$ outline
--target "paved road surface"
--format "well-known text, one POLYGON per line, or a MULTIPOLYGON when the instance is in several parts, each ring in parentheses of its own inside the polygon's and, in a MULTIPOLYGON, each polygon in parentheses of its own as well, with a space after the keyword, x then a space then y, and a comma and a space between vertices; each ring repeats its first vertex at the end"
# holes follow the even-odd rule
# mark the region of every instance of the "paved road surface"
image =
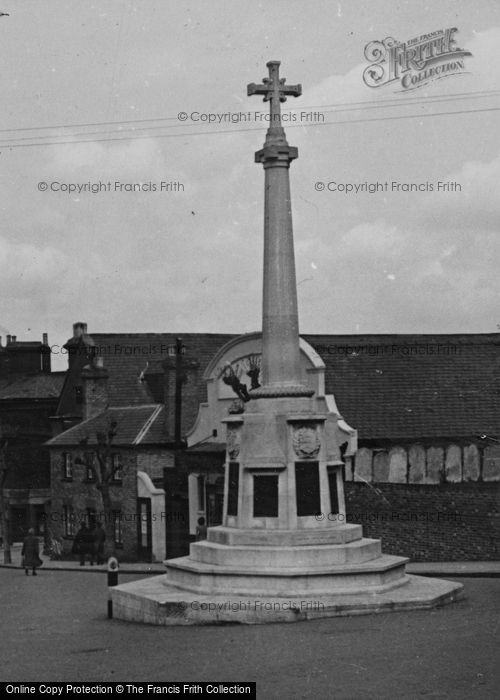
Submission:
MULTIPOLYGON (((465 584, 468 598, 451 606, 436 610, 330 619, 303 623, 260 626, 241 626, 159 628, 106 620, 106 576, 41 570, 36 578, 26 577, 21 570, 0 569, 0 680, 21 681, 257 681, 258 698, 332 698, 336 700, 374 698, 441 698, 466 699, 497 698, 500 685, 500 579, 459 579, 465 584)), ((121 581, 132 580, 135 576, 121 576, 121 581)))

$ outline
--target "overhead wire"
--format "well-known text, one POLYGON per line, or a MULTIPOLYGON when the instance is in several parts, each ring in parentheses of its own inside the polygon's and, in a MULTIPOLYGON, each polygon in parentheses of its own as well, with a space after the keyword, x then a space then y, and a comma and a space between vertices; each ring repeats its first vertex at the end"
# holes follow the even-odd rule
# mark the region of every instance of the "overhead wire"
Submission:
MULTIPOLYGON (((214 129, 207 131, 190 131, 183 133, 157 133, 153 135, 134 134, 117 136, 101 137, 102 133, 106 134, 111 132, 92 132, 73 135, 64 135, 56 136, 57 141, 33 141, 38 138, 51 138, 50 136, 44 137, 37 136, 17 139, 17 142, 0 142, 0 148, 16 148, 40 146, 66 145, 86 143, 91 143, 140 140, 155 138, 185 138, 209 135, 230 134, 261 131, 260 126, 248 128, 214 129), (84 136, 93 138, 74 138, 74 136, 84 136), (19 143, 25 140, 31 143, 19 143)), ((291 124, 287 122, 286 128, 313 128, 323 126, 334 126, 348 124, 354 124, 415 118, 420 119, 432 117, 492 112, 500 111, 500 107, 488 107, 465 110, 455 110, 414 114, 393 115, 377 117, 369 117, 356 119, 336 120, 325 122, 291 124)), ((162 126, 138 128, 139 131, 154 130, 162 126)), ((194 126, 183 123, 170 128, 174 128, 194 126)))
MULTIPOLYGON (((294 107, 289 110, 294 112, 321 109, 327 113, 333 113, 341 111, 357 111, 364 108, 371 109, 378 109, 389 106, 403 106, 417 102, 423 104, 461 99, 472 99, 480 97, 491 97, 500 95, 500 90, 482 90, 470 92, 454 93, 443 96, 392 98, 382 100, 335 103, 323 105, 307 105, 299 107, 294 107)), ((0 129, 0 133, 14 133, 28 131, 85 128, 101 126, 116 126, 128 124, 137 124, 168 121, 178 121, 178 117, 157 117, 140 119, 107 121, 69 124, 61 124, 27 127, 14 127, 0 129)), ((189 126, 185 123, 178 126, 189 126)))

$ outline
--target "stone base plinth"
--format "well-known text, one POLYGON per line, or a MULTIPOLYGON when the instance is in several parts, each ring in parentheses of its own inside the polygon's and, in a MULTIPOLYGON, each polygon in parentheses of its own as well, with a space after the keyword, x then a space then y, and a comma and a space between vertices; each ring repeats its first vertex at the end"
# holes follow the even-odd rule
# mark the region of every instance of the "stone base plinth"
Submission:
POLYGON ((120 585, 111 589, 114 617, 123 620, 158 625, 200 625, 234 623, 249 624, 261 624, 277 622, 295 622, 330 617, 424 609, 441 606, 457 600, 462 594, 463 585, 444 580, 404 575, 399 585, 386 591, 366 590, 362 592, 313 596, 306 592, 300 596, 267 596, 254 594, 246 596, 206 594, 193 594, 168 584, 168 574, 120 585))
POLYGON ((341 594, 371 590, 384 590, 404 583, 406 558, 388 555, 382 555, 375 559, 362 563, 299 567, 268 567, 264 569, 252 569, 245 566, 205 564, 188 557, 168 561, 168 579, 164 582, 183 590, 200 594, 251 595, 259 595, 284 597, 289 596, 341 594))
POLYGON ((270 569, 304 567, 313 570, 322 567, 329 567, 333 565, 366 562, 381 556, 381 540, 363 538, 345 545, 326 544, 319 546, 314 545, 280 546, 274 546, 260 547, 256 545, 226 545, 205 541, 192 544, 190 559, 205 564, 213 564, 219 566, 229 566, 242 568, 249 572, 265 568, 266 572, 270 569))
POLYGON ((237 622, 248 624, 295 621, 333 616, 432 607, 452 602, 461 594, 462 585, 446 581, 410 576, 405 573, 406 558, 381 553, 381 541, 362 537, 361 526, 347 524, 323 529, 273 530, 265 531, 224 527, 209 528, 208 539, 191 545, 190 556, 166 560, 166 575, 118 586, 111 589, 115 618, 161 625, 211 624, 237 622))
POLYGON ((241 546, 259 546, 263 547, 276 546, 288 546, 311 545, 319 546, 326 545, 342 545, 362 539, 362 526, 358 524, 344 524, 334 527, 328 525, 324 528, 288 530, 284 529, 243 529, 220 526, 208 528, 207 541, 224 545, 241 546))

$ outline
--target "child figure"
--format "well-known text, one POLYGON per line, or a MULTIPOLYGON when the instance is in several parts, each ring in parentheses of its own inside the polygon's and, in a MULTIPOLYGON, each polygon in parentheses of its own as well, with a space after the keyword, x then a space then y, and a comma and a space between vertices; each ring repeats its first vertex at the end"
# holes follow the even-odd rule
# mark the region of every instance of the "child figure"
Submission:
POLYGON ((207 536, 207 527, 205 523, 206 522, 204 517, 199 517, 197 523, 198 523, 196 529, 196 541, 205 540, 207 536))

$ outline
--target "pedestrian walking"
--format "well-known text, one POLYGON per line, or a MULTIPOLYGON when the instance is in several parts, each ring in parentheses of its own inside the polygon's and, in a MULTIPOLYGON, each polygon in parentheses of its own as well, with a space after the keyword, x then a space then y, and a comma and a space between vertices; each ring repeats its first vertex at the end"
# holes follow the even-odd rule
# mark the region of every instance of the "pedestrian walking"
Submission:
POLYGON ((39 555, 39 542, 37 537, 35 537, 34 530, 32 527, 28 530, 28 534, 24 539, 21 553, 22 557, 22 565, 25 569, 25 574, 29 576, 29 569, 32 569, 32 575, 36 577, 36 568, 40 567, 43 563, 39 555))
POLYGON ((89 555, 90 564, 93 565, 94 561, 94 539, 93 532, 88 528, 83 520, 80 524, 80 528, 75 536, 73 544, 72 552, 79 555, 80 562, 80 566, 84 566, 86 555, 89 555))
POLYGON ((94 551, 96 558, 96 563, 99 565, 104 563, 104 546, 106 538, 106 534, 104 530, 100 521, 98 521, 95 528, 93 532, 94 542, 94 551))

